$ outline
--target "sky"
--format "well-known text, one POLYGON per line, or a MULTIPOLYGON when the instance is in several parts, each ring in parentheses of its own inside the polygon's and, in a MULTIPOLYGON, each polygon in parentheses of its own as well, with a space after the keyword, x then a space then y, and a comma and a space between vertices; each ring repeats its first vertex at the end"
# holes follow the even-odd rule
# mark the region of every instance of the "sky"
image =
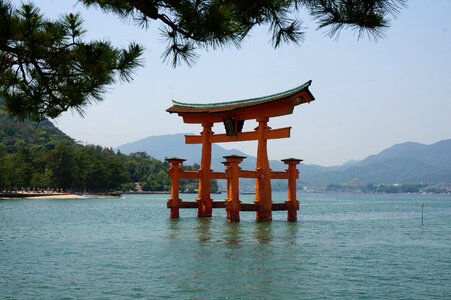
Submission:
MULTIPOLYGON (((410 141, 428 144, 451 138, 451 0, 411 0, 396 19, 392 20, 384 38, 375 41, 366 37, 359 39, 353 31, 344 30, 337 39, 327 37, 324 30, 317 30, 315 22, 306 13, 303 19, 306 32, 305 39, 301 46, 285 45, 277 49, 272 48, 267 26, 254 29, 239 50, 233 47, 206 51, 198 51, 199 59, 192 67, 184 66, 174 68, 161 59, 165 44, 158 32, 160 24, 153 23, 146 31, 113 15, 108 15, 94 8, 86 9, 74 0, 40 0, 34 2, 47 17, 54 19, 64 13, 80 12, 85 21, 88 39, 110 40, 115 46, 126 47, 130 41, 138 42, 146 48, 143 59, 144 67, 137 70, 132 83, 120 83, 110 87, 104 101, 90 106, 83 117, 70 110, 53 121, 59 128, 79 142, 114 147, 150 136, 180 133, 200 133, 200 126, 184 124, 181 118, 165 111, 172 104, 171 99, 183 102, 206 103, 245 99, 273 94, 290 89, 312 80, 310 90, 317 100, 296 107, 292 115, 270 119, 269 125, 273 128, 292 126, 291 137, 287 139, 270 140, 268 153, 271 160, 292 157, 302 158, 306 164, 339 165, 351 160, 360 160, 396 144, 410 141)), ((256 153, 256 142, 222 143, 222 147, 239 149, 251 155, 256 153)), ((257 124, 247 120, 244 130, 252 130, 257 124)), ((222 126, 215 125, 214 132, 223 132, 222 126)), ((21 1, 11 1, 17 5, 21 1)))

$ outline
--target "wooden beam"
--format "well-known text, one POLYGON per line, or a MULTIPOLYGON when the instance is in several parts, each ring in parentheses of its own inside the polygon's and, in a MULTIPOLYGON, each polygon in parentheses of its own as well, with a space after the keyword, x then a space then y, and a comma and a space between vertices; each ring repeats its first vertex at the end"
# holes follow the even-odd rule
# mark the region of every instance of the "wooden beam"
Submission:
MULTIPOLYGON (((240 211, 255 211, 258 209, 257 204, 253 203, 240 203, 240 211)), ((178 205, 178 208, 196 208, 199 206, 198 205, 197 201, 180 201, 178 205)), ((283 203, 272 203, 272 211, 283 211, 288 209, 287 203, 285 202, 283 203)), ((212 201, 212 208, 225 208, 225 205, 226 201, 212 201)))
POLYGON ((286 202, 282 203, 272 203, 272 211, 283 211, 288 210, 288 206, 286 202))
POLYGON ((181 178, 198 179, 199 177, 199 172, 197 171, 180 171, 180 178, 181 178))
POLYGON ((260 176, 259 173, 262 173, 257 171, 251 170, 240 170, 239 173, 239 177, 242 178, 258 178, 260 176))
POLYGON ((226 201, 212 201, 212 207, 215 208, 225 208, 226 204, 226 201))
MULTIPOLYGON (((228 136, 225 134, 211 134, 209 137, 209 141, 212 143, 228 142, 247 141, 258 140, 257 131, 247 132, 237 133, 237 135, 232 136, 228 136)), ((265 135, 265 139, 272 139, 289 138, 290 136, 291 127, 287 127, 283 128, 266 130, 265 135)), ((200 135, 185 135, 185 144, 202 144, 202 139, 200 135)))
MULTIPOLYGON (((240 211, 257 211, 258 209, 258 205, 254 203, 241 203, 240 206, 240 211)), ((288 210, 288 207, 286 202, 282 203, 272 203, 272 211, 283 211, 288 210)))
POLYGON ((225 172, 212 172, 210 177, 213 179, 227 179, 227 176, 225 172))
POLYGON ((198 208, 198 204, 197 201, 193 202, 194 201, 180 201, 178 205, 179 208, 198 208))
POLYGON ((253 203, 240 203, 240 211, 257 211, 257 208, 258 210, 257 204, 253 203))
MULTIPOLYGON (((196 201, 180 201, 177 206, 179 208, 198 208, 198 202, 196 201)), ((225 208, 225 202, 227 201, 212 201, 212 208, 225 208)), ((168 208, 170 208, 172 207, 171 203, 168 203, 168 208)))
POLYGON ((289 173, 284 171, 272 171, 271 174, 271 179, 288 179, 289 177, 289 173))
POLYGON ((200 144, 202 143, 201 138, 201 136, 199 135, 185 135, 185 144, 200 144))
POLYGON ((291 127, 286 127, 282 128, 276 129, 271 129, 265 132, 265 138, 268 139, 275 139, 288 138, 290 137, 291 127))

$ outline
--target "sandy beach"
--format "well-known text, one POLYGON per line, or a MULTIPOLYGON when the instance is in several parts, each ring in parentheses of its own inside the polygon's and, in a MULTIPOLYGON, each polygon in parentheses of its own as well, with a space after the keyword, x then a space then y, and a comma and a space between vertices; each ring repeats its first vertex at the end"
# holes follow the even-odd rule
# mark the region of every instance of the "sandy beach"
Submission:
POLYGON ((40 196, 26 197, 22 199, 25 199, 29 200, 38 199, 56 199, 60 200, 71 199, 85 199, 89 197, 75 194, 60 194, 58 195, 44 195, 40 196))
POLYGON ((9 197, 0 196, 0 200, 29 200, 48 199, 64 200, 73 199, 85 199, 90 197, 72 194, 62 194, 56 195, 52 194, 48 194, 48 195, 37 196, 33 196, 27 197, 28 196, 22 197, 24 196, 16 197, 9 197))
POLYGON ((104 198, 117 198, 121 196, 121 194, 116 195, 98 194, 89 194, 85 195, 73 194, 61 194, 53 193, 31 194, 27 195, 26 193, 18 193, 14 194, 8 193, 0 193, 0 200, 30 200, 39 199, 44 200, 49 199, 60 200, 81 199, 104 198))
POLYGON ((46 193, 38 194, 16 193, 3 193, 1 194, 0 195, 0 200, 10 200, 12 199, 16 200, 20 199, 24 200, 43 199, 59 199, 63 200, 68 199, 82 199, 89 198, 88 196, 84 196, 76 194, 68 194, 46 193))

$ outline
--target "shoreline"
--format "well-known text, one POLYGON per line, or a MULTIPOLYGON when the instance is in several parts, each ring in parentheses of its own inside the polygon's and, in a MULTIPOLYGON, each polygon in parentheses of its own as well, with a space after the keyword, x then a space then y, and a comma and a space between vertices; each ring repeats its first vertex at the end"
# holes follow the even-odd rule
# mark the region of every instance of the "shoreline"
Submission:
POLYGON ((61 200, 78 199, 85 199, 89 197, 87 197, 75 194, 46 194, 48 195, 43 195, 35 196, 37 195, 29 196, 22 195, 18 196, 10 196, 0 195, 0 200, 34 200, 55 199, 61 200))
POLYGON ((58 195, 53 194, 55 195, 45 195, 39 196, 25 197, 24 199, 28 200, 32 200, 37 199, 37 200, 48 199, 68 200, 71 199, 85 199, 89 197, 75 194, 56 194, 58 195))
POLYGON ((0 200, 44 200, 48 199, 63 200, 72 200, 89 199, 110 198, 119 198, 122 194, 115 195, 103 194, 86 194, 64 193, 32 193, 18 192, 16 193, 0 193, 0 200))

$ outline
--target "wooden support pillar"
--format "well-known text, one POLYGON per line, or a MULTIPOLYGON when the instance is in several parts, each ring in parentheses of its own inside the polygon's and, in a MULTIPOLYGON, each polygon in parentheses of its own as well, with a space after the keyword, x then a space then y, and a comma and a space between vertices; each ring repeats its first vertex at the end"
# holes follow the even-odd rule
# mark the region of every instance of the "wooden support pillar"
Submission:
POLYGON ((198 204, 198 218, 212 217, 212 202, 210 192, 211 168, 211 154, 212 148, 210 139, 211 131, 213 124, 211 123, 202 123, 203 130, 201 134, 202 144, 202 150, 201 163, 199 171, 199 177, 198 204))
POLYGON ((226 170, 225 169, 226 184, 226 204, 228 200, 231 199, 231 178, 230 173, 232 173, 228 170, 230 170, 230 163, 229 161, 225 161, 221 163, 225 166, 226 170))
POLYGON ((269 119, 268 117, 256 119, 259 124, 256 129, 257 133, 258 146, 257 151, 257 157, 256 168, 258 172, 261 172, 261 176, 257 178, 256 183, 256 193, 255 202, 258 208, 257 212, 256 219, 260 221, 268 221, 272 220, 272 206, 271 183, 271 179, 269 163, 267 151, 267 140, 265 134, 268 129, 267 123, 269 119))
POLYGON ((287 170, 288 174, 288 197, 287 204, 288 212, 287 221, 297 221, 297 211, 299 208, 299 202, 297 201, 296 186, 296 181, 299 177, 299 173, 297 169, 297 165, 303 160, 299 159, 291 158, 282 160, 282 161, 289 166, 287 170))
POLYGON ((229 156, 223 156, 227 160, 224 163, 227 169, 226 171, 227 175, 227 196, 226 205, 227 217, 228 221, 235 222, 240 222, 240 217, 239 213, 240 209, 239 190, 239 171, 240 169, 239 164, 247 157, 234 155, 229 156))
POLYGON ((179 193, 180 171, 180 166, 186 159, 174 158, 169 158, 165 160, 172 165, 168 172, 171 178, 171 197, 172 198, 168 199, 167 206, 170 210, 170 218, 179 218, 179 208, 180 202, 179 193))

